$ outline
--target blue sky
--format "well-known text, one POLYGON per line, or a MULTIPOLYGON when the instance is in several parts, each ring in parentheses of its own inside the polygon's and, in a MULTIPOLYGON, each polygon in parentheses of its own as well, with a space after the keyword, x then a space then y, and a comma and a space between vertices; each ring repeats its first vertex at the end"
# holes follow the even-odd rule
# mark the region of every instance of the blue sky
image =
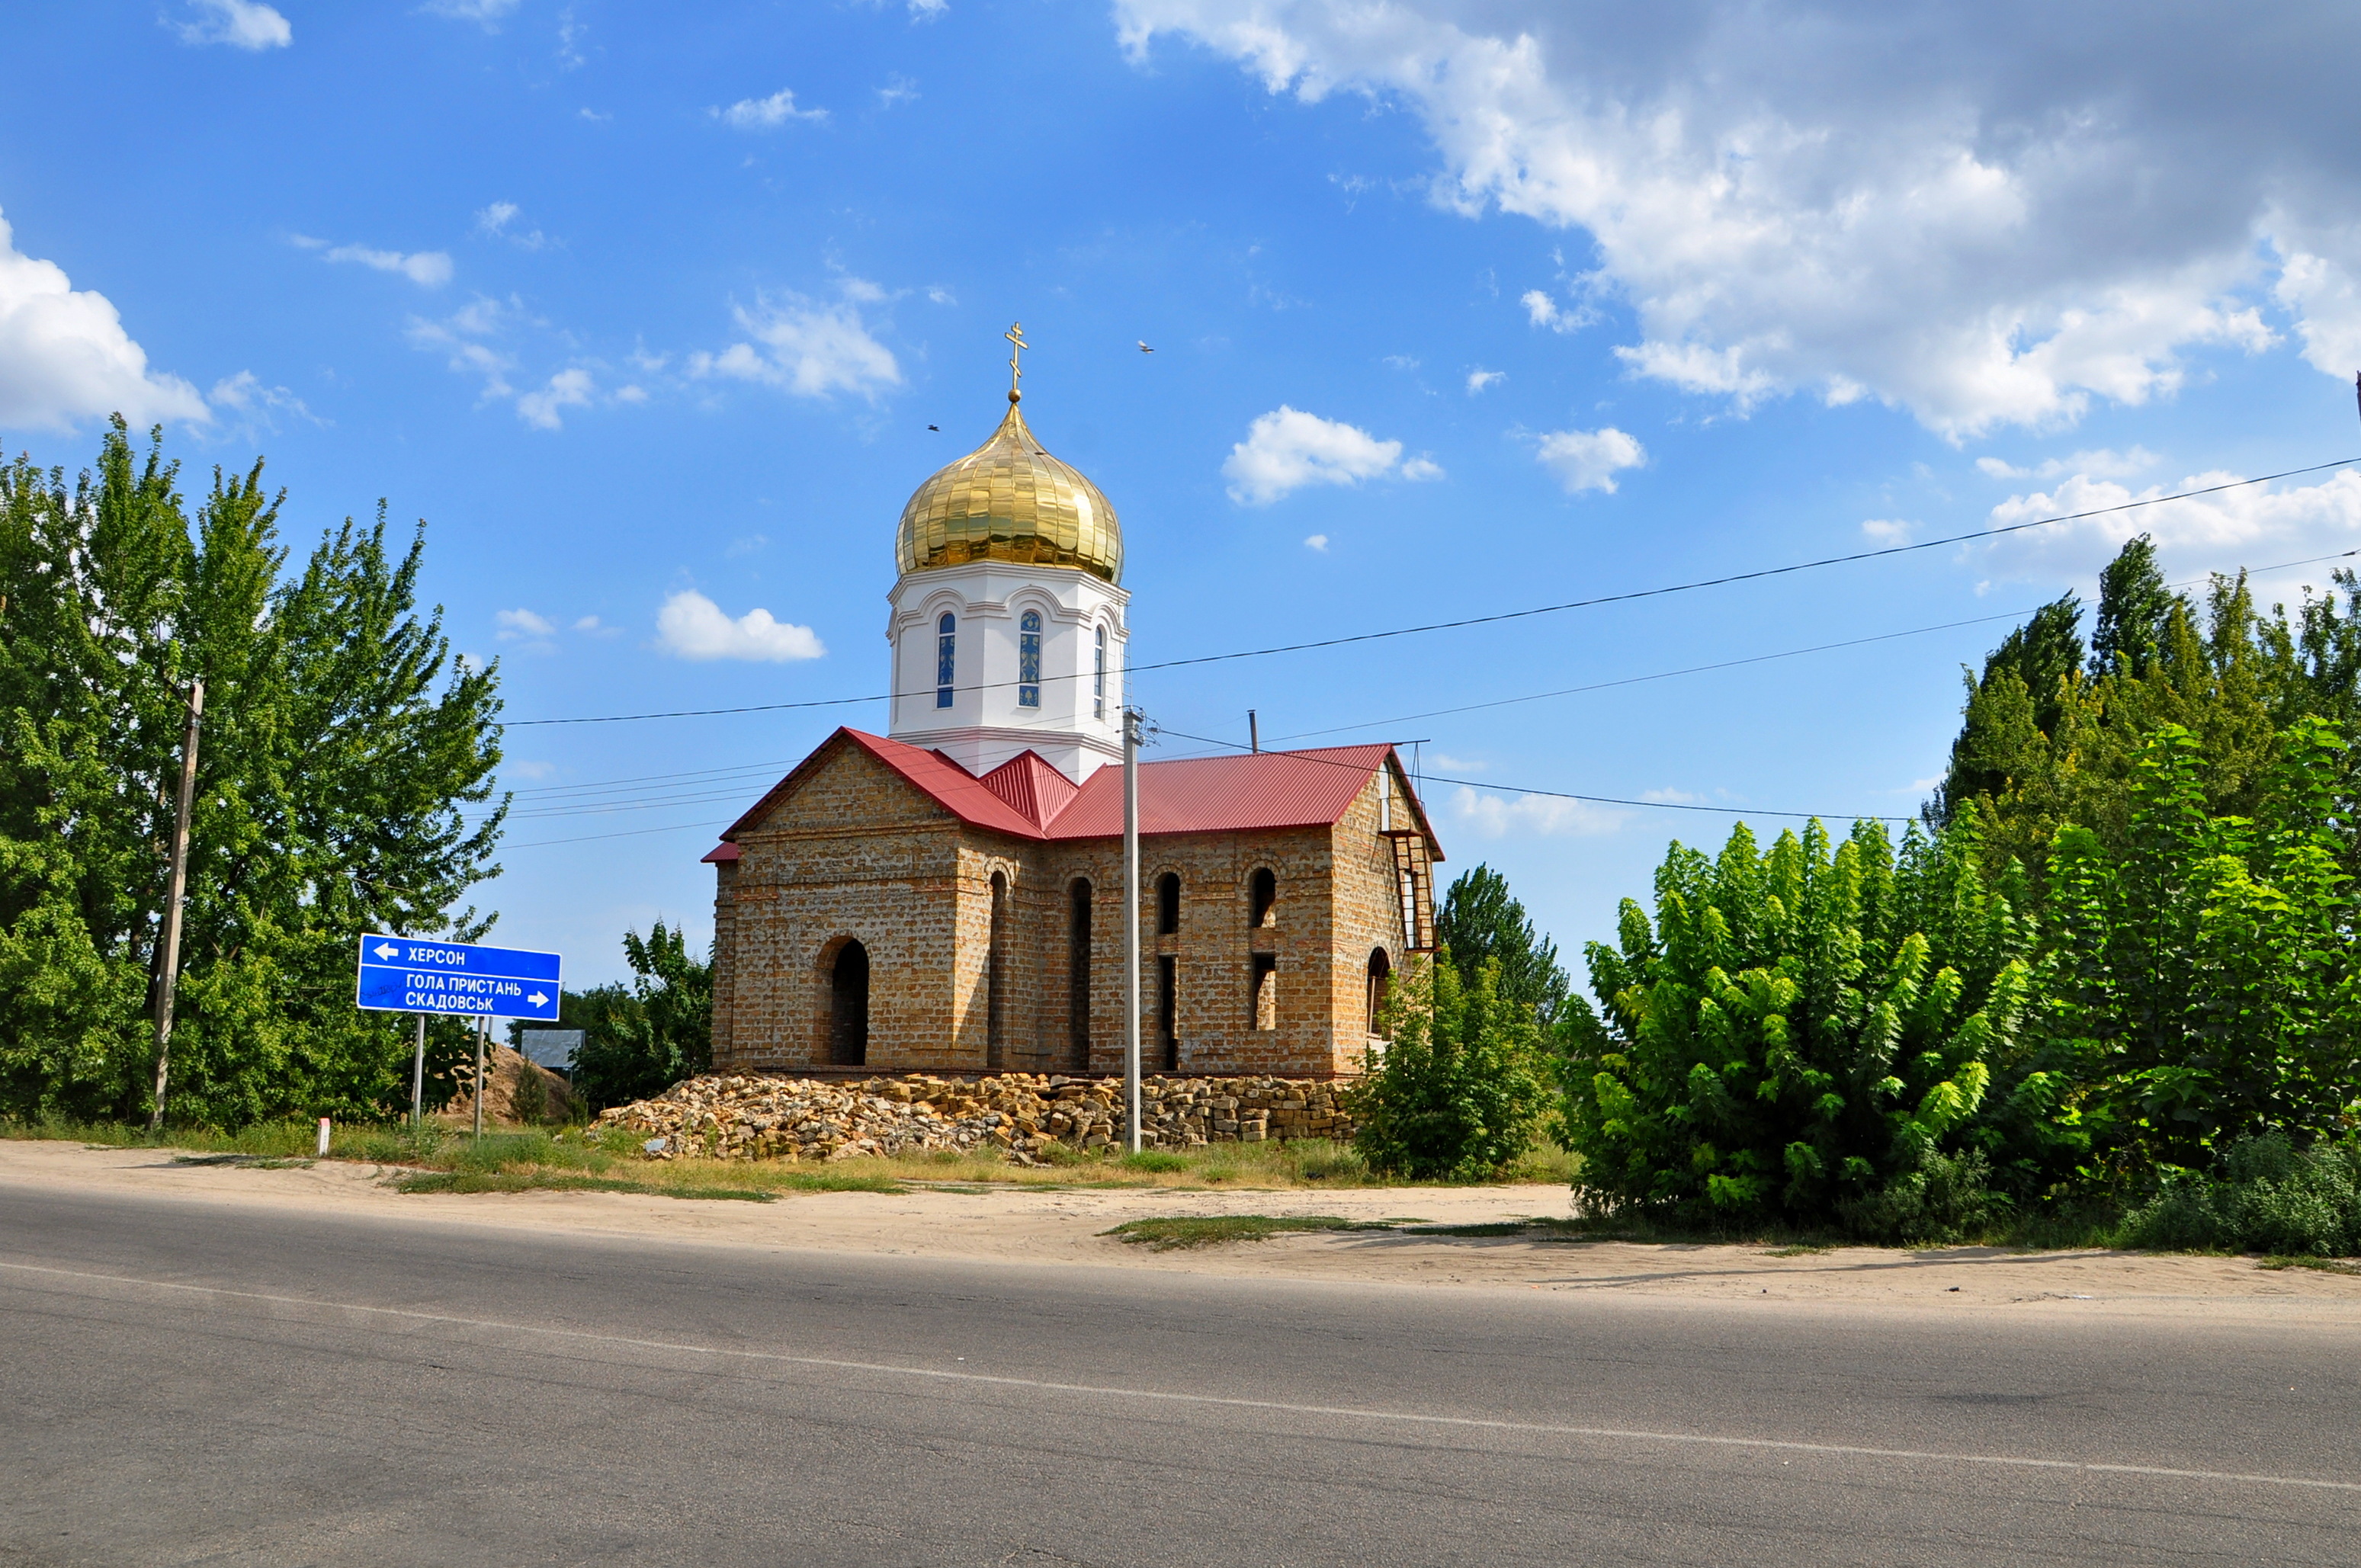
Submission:
MULTIPOLYGON (((2076 510, 2361 453, 2350 380, 2361 359, 2356 107, 2334 71, 2358 30, 2350 12, 2285 5, 2154 26, 2149 7, 1539 5, 1521 0, 969 0, 678 7, 502 0, 380 6, 86 0, 11 17, 12 88, 0 104, 0 441, 45 463, 86 463, 107 411, 162 423, 192 470, 268 455, 295 543, 378 504, 429 524, 427 590, 467 654, 500 661, 511 720, 856 697, 882 689, 894 521, 911 488, 987 435, 1002 410, 1008 323, 1026 323, 1027 416, 1048 448, 1092 474, 1123 517, 1138 663, 1610 594, 2076 510)), ((1641 603, 1330 651, 1140 674, 1135 692, 1176 756, 1243 737, 1253 707, 1268 739, 1421 740, 1452 869, 1491 861, 1566 948, 1606 936, 1674 838, 1718 846, 1730 817, 1526 796, 1517 787, 1770 810, 1910 815, 1955 731, 1961 665, 2145 527, 2177 579, 2361 547, 2361 476, 2338 472, 2026 535, 1641 603), (1472 713, 1411 715, 1979 618, 1986 624, 1472 713)), ((576 981, 620 973, 620 933, 660 916, 710 933, 710 833, 840 721, 883 729, 876 703, 796 712, 510 730, 517 814, 488 904, 507 943, 562 949, 576 981)), ((2325 564, 2269 575, 2275 594, 2325 581, 2325 564)))

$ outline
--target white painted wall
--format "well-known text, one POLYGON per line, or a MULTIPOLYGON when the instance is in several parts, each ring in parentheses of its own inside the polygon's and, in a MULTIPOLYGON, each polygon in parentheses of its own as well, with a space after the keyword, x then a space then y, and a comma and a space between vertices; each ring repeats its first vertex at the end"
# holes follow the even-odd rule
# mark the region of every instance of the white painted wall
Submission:
POLYGON ((986 561, 906 574, 893 588, 887 636, 893 651, 891 739, 941 751, 978 775, 1030 748, 1078 784, 1099 766, 1121 760, 1121 707, 1127 593, 1081 569, 986 561), (1021 617, 1030 609, 1042 616, 1042 678, 1038 707, 1022 707, 1018 684, 1021 617), (945 611, 957 617, 956 670, 951 707, 936 706, 937 626, 945 611), (1107 635, 1103 703, 1095 700, 1093 669, 1096 633, 1107 635))

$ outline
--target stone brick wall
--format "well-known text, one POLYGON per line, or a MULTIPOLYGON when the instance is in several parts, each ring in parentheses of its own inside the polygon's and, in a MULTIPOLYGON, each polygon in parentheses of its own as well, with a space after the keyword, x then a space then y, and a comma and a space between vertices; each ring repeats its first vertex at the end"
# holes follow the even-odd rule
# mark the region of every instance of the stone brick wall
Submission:
MULTIPOLYGON (((883 1071, 1119 1073, 1124 1046, 1120 839, 1034 842, 967 827, 857 747, 846 746, 817 770, 756 828, 740 834, 741 860, 717 868, 715 1064, 717 1071, 793 1071, 829 1064, 829 963, 846 939, 861 940, 871 959, 868 1067, 883 1071), (1093 887, 1088 1060, 1074 1053, 1069 970, 1072 884, 1080 879, 1093 887), (998 1039, 993 1036, 992 959, 1000 954, 998 1039), (1005 881, 995 942, 993 878, 1005 881)), ((1165 1066, 1155 1019, 1159 957, 1174 959, 1180 1074, 1329 1078, 1356 1072, 1368 1040, 1366 970, 1372 949, 1383 949, 1398 972, 1408 956, 1389 847, 1378 833, 1379 789, 1375 778, 1334 827, 1147 837, 1141 850, 1142 1066, 1151 1073, 1165 1066), (1180 932, 1158 935, 1158 880, 1169 872, 1180 877, 1180 932), (1251 987, 1257 954, 1271 959, 1277 1004, 1258 1028, 1251 987), (1260 925, 1251 925, 1251 878, 1261 868, 1274 873, 1277 897, 1260 925)), ((1404 813, 1409 783, 1395 773, 1395 812, 1404 813)))

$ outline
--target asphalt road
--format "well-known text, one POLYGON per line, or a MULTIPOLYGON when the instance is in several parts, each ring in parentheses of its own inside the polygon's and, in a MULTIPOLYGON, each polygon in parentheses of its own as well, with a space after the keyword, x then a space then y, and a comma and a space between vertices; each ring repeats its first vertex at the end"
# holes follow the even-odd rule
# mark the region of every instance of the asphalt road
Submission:
POLYGON ((2038 1310, 1902 1316, 1521 1290, 1366 1288, 1137 1270, 1007 1266, 562 1237, 224 1204, 0 1191, 0 1563, 1175 1564, 2361 1563, 2361 1327, 2179 1325, 2038 1310))

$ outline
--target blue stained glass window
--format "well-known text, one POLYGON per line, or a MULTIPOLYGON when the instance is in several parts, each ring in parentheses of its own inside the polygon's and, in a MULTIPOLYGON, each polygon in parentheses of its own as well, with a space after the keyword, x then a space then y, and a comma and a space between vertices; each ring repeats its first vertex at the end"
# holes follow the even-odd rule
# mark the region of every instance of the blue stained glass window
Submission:
POLYGON ((1041 629, 1042 620, 1039 611, 1027 610, 1020 618, 1019 683, 1018 706, 1038 708, 1040 705, 1041 629))
POLYGON ((953 614, 947 612, 940 616, 938 624, 938 655, 936 705, 937 708, 948 708, 953 706, 953 686, 955 673, 955 641, 956 620, 953 614))
POLYGON ((1104 691, 1106 636, 1104 627, 1100 627, 1096 632, 1093 668, 1093 695, 1094 718, 1104 719, 1104 691))

